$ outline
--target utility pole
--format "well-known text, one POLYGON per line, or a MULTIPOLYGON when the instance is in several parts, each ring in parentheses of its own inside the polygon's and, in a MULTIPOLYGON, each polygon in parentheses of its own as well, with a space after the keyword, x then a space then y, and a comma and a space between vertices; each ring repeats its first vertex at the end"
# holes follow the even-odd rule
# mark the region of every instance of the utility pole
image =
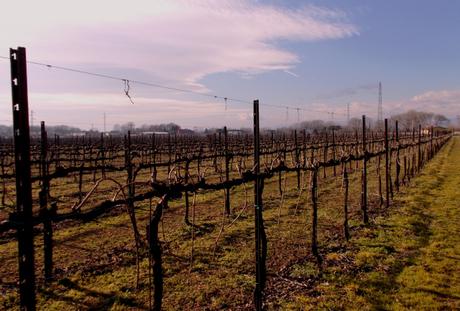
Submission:
POLYGON ((106 114, 104 111, 104 113, 103 117, 104 115, 103 119, 104 123, 103 121, 104 127, 104 135, 106 132, 106 114))

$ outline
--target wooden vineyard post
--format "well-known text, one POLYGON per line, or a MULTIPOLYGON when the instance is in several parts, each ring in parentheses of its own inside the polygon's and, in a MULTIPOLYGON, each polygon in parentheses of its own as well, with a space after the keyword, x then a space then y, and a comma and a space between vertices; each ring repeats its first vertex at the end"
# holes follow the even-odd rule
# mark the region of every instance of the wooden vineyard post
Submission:
POLYGON ((389 183, 390 179, 389 172, 389 152, 388 131, 388 119, 385 119, 384 124, 384 132, 385 162, 385 188, 386 192, 385 203, 386 208, 390 207, 389 206, 390 200, 390 194, 389 183))
MULTIPOLYGON (((230 161, 228 147, 228 133, 226 125, 224 128, 224 142, 225 172, 225 181, 228 186, 229 178, 229 163, 230 161)), ((225 213, 228 217, 229 216, 231 212, 230 207, 230 187, 226 186, 225 189, 225 213)))
POLYGON ((367 208, 367 161, 368 153, 367 155, 366 136, 366 122, 365 115, 363 115, 362 118, 362 135, 363 159, 362 181, 362 194, 361 207, 363 215, 363 221, 366 225, 369 221, 368 217, 367 208))
POLYGON ((303 154, 303 167, 305 168, 307 164, 307 138, 306 129, 304 129, 303 132, 303 144, 302 148, 303 154))
MULTIPOLYGON (((356 153, 356 157, 358 157, 359 149, 359 138, 358 131, 356 128, 355 133, 355 142, 356 140, 355 144, 356 148, 355 149, 356 153)), ((359 160, 356 160, 355 163, 355 170, 358 170, 359 168, 359 160)))
POLYGON ((389 144, 391 140, 391 144, 389 147, 389 186, 390 196, 390 200, 393 200, 394 196, 393 186, 392 175, 392 159, 393 151, 395 143, 395 135, 394 131, 389 134, 389 144))
POLYGON ((301 188, 301 180, 300 171, 301 173, 300 166, 300 160, 299 156, 300 154, 300 150, 298 146, 298 141, 297 130, 294 130, 294 136, 295 154, 295 164, 296 168, 297 184, 297 189, 300 190, 301 188))
POLYGON ((430 159, 434 157, 433 142, 434 130, 433 126, 431 126, 430 141, 430 159))
POLYGON ((128 195, 128 199, 130 202, 134 195, 133 174, 132 160, 131 151, 131 135, 130 131, 128 131, 125 142, 125 163, 127 171, 127 175, 128 195))
MULTIPOLYGON (((191 225, 190 221, 189 220, 189 193, 186 189, 185 194, 185 208, 184 221, 186 225, 191 225)), ((184 181, 186 185, 188 184, 189 180, 189 171, 190 161, 191 160, 187 159, 185 165, 185 176, 184 181)))
POLYGON ((79 197, 79 202, 81 202, 83 198, 82 185, 83 187, 83 176, 85 163, 86 155, 86 148, 84 144, 82 146, 82 152, 81 163, 79 167, 78 190, 79 189, 78 193, 79 197))
POLYGON ((433 158, 434 154, 433 145, 433 135, 434 129, 432 125, 430 128, 430 148, 429 157, 430 159, 433 158))
POLYGON ((167 167, 168 171, 167 170, 168 177, 171 170, 171 160, 172 162, 171 155, 172 151, 171 144, 171 135, 172 134, 168 133, 168 141, 167 139, 168 147, 168 165, 167 167))
POLYGON ((152 163, 153 169, 152 176, 152 180, 155 181, 157 180, 157 175, 156 158, 156 144, 155 133, 153 133, 151 138, 152 152, 152 163))
POLYGON ((335 131, 336 130, 332 129, 332 158, 334 162, 333 169, 333 175, 335 178, 336 174, 336 167, 335 162, 336 158, 336 154, 335 137, 335 131))
POLYGON ((349 185, 348 174, 347 172, 346 165, 344 165, 343 170, 343 176, 344 196, 344 234, 347 241, 349 240, 350 236, 349 232, 348 217, 348 205, 349 185))
POLYGON ((405 153, 403 160, 404 167, 403 168, 403 172, 404 172, 402 180, 403 185, 406 185, 407 181, 407 158, 405 153))
MULTIPOLYGON (((284 133, 282 137, 281 135, 279 138, 280 139, 278 144, 277 145, 277 151, 279 151, 281 144, 282 141, 284 144, 282 161, 281 161, 283 165, 286 163, 286 147, 284 133)), ((282 181, 282 173, 281 169, 278 173, 278 184, 280 196, 281 197, 283 196, 282 181)), ((287 175, 284 177, 287 178, 287 175)))
POLYGON ((381 156, 379 153, 377 161, 377 169, 378 187, 379 205, 381 208, 383 205, 384 201, 382 191, 382 186, 381 167, 381 156))
POLYGON ((317 186, 318 176, 318 167, 313 167, 312 179, 311 188, 312 213, 312 220, 311 243, 311 249, 313 254, 317 260, 318 264, 321 264, 321 260, 318 249, 317 235, 318 217, 318 208, 317 204, 318 196, 317 186))
MULTIPOLYGON (((325 163, 327 162, 328 148, 328 135, 326 131, 325 136, 325 141, 323 157, 323 162, 325 163)), ((326 166, 323 166, 323 178, 325 179, 327 177, 326 172, 326 166)))
POLYGON ((421 148, 421 124, 419 124, 418 129, 418 145, 417 143, 418 149, 418 163, 417 172, 420 172, 422 164, 422 162, 421 155, 422 157, 421 148))
POLYGON ((55 134, 55 156, 55 166, 57 169, 60 165, 60 139, 59 135, 55 134))
POLYGON ((45 127, 45 122, 41 121, 41 144, 40 165, 42 174, 41 175, 42 179, 41 190, 39 194, 40 211, 40 215, 43 219, 44 258, 44 273, 45 281, 48 281, 52 279, 53 260, 53 240, 52 217, 55 211, 55 208, 48 209, 49 185, 47 155, 47 133, 45 127))
POLYGON ((198 157, 197 162, 197 174, 199 181, 201 178, 201 172, 200 170, 201 160, 203 152, 203 146, 200 144, 198 157))
MULTIPOLYGON (((178 146, 177 133, 175 130, 174 135, 173 143, 174 149, 174 161, 176 161, 177 160, 179 156, 178 151, 178 146)), ((179 165, 177 168, 180 173, 180 171, 181 167, 179 165)))
POLYGON ((104 133, 101 133, 101 145, 100 149, 102 165, 101 171, 102 175, 102 178, 104 178, 106 177, 105 170, 105 158, 104 141, 104 133))
POLYGON ((36 299, 35 294, 34 244, 33 227, 32 200, 30 155, 30 140, 27 83, 27 75, 26 52, 25 48, 20 47, 17 49, 10 49, 11 78, 12 94, 12 105, 14 137, 15 164, 16 182, 16 208, 18 249, 19 271, 20 310, 35 310, 36 299))
POLYGON ((396 149, 397 147, 396 154, 396 168, 395 185, 396 191, 399 192, 399 188, 400 182, 399 178, 400 174, 401 167, 400 162, 400 154, 399 135, 399 131, 398 122, 396 119, 395 123, 395 127, 396 133, 395 132, 396 144, 397 144, 396 149))
POLYGON ((263 291, 265 286, 266 274, 266 268, 265 264, 267 249, 263 220, 263 207, 262 202, 263 180, 260 176, 260 143, 259 120, 259 101, 255 99, 253 104, 254 130, 254 172, 255 176, 254 187, 255 222, 255 240, 256 278, 256 282, 254 294, 255 310, 262 310, 263 298, 263 291))
POLYGON ((274 146, 274 131, 271 131, 271 148, 273 152, 274 146))

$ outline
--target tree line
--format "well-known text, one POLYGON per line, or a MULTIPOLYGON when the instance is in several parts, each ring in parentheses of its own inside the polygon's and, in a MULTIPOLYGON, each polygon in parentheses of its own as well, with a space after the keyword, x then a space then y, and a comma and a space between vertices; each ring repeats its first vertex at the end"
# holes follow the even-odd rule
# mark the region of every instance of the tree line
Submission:
MULTIPOLYGON (((445 115, 422 111, 410 110, 409 111, 391 116, 389 124, 394 124, 395 119, 399 121, 400 130, 409 130, 419 125, 425 128, 429 126, 442 127, 446 127, 450 125, 450 121, 445 115)), ((362 122, 360 118, 352 118, 345 124, 340 125, 336 122, 320 120, 307 120, 296 123, 291 126, 278 129, 288 131, 295 129, 305 129, 311 133, 318 133, 327 130, 332 130, 349 129, 356 130, 361 128, 362 122)), ((124 134, 130 131, 131 133, 154 132, 158 132, 177 133, 183 130, 180 125, 171 122, 153 125, 144 124, 137 128, 134 122, 128 122, 121 124, 115 124, 110 134, 124 134)), ((57 135, 61 136, 82 135, 95 136, 100 135, 100 131, 96 129, 85 130, 75 127, 64 125, 57 125, 55 126, 47 126, 48 135, 57 135)), ((12 137, 13 130, 12 126, 0 125, 0 137, 12 137)), ((31 136, 39 137, 40 133, 40 126, 31 126, 31 136)), ((380 124, 368 116, 367 121, 371 128, 379 128, 380 124)), ((219 129, 206 129, 204 133, 212 133, 219 129)), ((253 129, 239 129, 245 133, 250 133, 253 129)), ((264 129, 263 131, 270 131, 270 129, 264 129)), ((193 133, 190 129, 186 131, 193 133)))

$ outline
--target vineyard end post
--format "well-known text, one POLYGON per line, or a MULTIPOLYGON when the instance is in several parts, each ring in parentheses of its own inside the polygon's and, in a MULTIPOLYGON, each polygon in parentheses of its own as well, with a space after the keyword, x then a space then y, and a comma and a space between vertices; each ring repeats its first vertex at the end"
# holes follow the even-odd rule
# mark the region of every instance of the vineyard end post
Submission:
POLYGON ((35 294, 34 242, 33 231, 32 197, 31 180, 30 153, 30 135, 28 107, 27 73, 26 50, 22 46, 15 49, 10 49, 11 76, 12 96, 12 103, 14 138, 16 185, 16 215, 18 219, 17 235, 18 243, 19 275, 20 310, 35 310, 36 299, 35 294))
POLYGON ((254 172, 255 176, 254 189, 255 223, 255 244, 256 274, 256 281, 254 295, 255 310, 262 310, 262 284, 261 239, 261 230, 260 226, 261 222, 261 212, 262 206, 260 190, 260 144, 259 121, 259 100, 254 100, 253 104, 254 130, 253 128, 254 136, 254 172))

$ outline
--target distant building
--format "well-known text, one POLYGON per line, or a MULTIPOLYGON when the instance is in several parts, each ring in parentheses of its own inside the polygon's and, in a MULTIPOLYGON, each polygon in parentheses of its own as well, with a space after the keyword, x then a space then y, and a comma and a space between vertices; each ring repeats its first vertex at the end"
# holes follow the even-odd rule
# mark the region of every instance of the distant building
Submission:
POLYGON ((192 130, 188 129, 179 129, 177 133, 183 135, 192 135, 196 133, 192 130))
POLYGON ((421 130, 421 134, 424 135, 429 135, 431 134, 431 130, 433 130, 434 133, 441 132, 445 132, 449 131, 449 129, 445 127, 439 126, 435 126, 431 127, 426 127, 421 130))

